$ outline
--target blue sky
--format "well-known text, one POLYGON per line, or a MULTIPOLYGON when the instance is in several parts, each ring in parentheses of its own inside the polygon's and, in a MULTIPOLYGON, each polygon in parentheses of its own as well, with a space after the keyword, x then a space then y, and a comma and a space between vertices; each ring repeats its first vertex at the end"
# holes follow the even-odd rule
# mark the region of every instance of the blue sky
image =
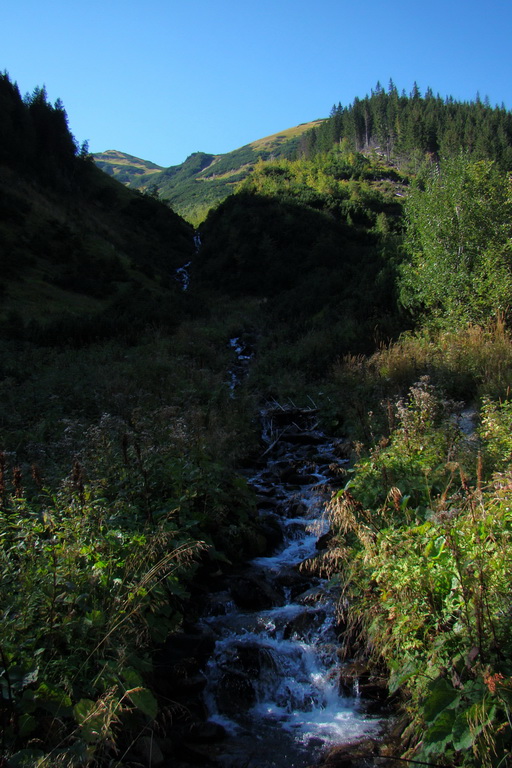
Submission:
POLYGON ((431 0, 427 3, 410 0, 257 0, 88 0, 3 0, 0 13, 0 70, 7 70, 23 94, 44 83, 51 101, 61 98, 67 111, 71 129, 78 141, 88 140, 91 152, 117 149, 165 166, 178 164, 194 151, 223 153, 286 128, 327 115, 333 103, 347 104, 371 91, 379 79, 385 88, 391 77, 399 89, 409 92, 415 80, 422 91, 429 85, 435 93, 465 100, 488 96, 492 105, 503 103, 512 110, 512 0, 431 0))

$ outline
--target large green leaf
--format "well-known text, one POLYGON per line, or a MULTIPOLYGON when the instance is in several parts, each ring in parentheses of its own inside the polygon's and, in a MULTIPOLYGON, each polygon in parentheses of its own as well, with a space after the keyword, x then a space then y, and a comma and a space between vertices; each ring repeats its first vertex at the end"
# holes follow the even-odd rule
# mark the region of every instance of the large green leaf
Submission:
POLYGON ((429 688, 430 692, 425 701, 423 707, 423 715, 427 723, 433 723, 445 709, 451 706, 460 696, 459 692, 444 678, 440 677, 430 683, 429 688))
POLYGON ((156 717, 158 710, 158 705, 156 699, 148 689, 144 687, 142 679, 138 671, 131 667, 127 667, 122 670, 122 676, 125 682, 127 690, 126 692, 130 700, 135 707, 152 719, 156 717))
POLYGON ((10 768, 36 768, 41 762, 45 755, 43 751, 36 749, 22 749, 9 758, 9 764, 10 768))
POLYGON ((154 719, 158 712, 158 704, 152 693, 146 688, 139 688, 128 691, 129 698, 136 708, 152 719, 154 719))
POLYGON ((389 689, 390 693, 394 693, 406 682, 418 672, 418 664, 413 661, 409 661, 398 671, 393 670, 389 682, 389 689))
POLYGON ((25 713, 20 716, 19 721, 19 734, 23 737, 27 736, 35 730, 38 724, 38 720, 32 715, 27 713, 25 713))
POLYGON ((457 751, 466 750, 472 747, 474 739, 474 736, 471 731, 468 721, 468 711, 465 710, 456 715, 453 727, 453 746, 457 751))
POLYGON ((434 722, 428 729, 424 736, 425 751, 439 753, 453 740, 453 728, 456 715, 454 710, 446 709, 439 714, 434 722))
POLYGON ((80 725, 82 738, 86 743, 91 744, 97 742, 100 738, 102 730, 104 726, 105 712, 101 710, 97 702, 86 698, 82 699, 74 706, 73 711, 76 722, 80 725))
POLYGON ((70 714, 72 703, 68 694, 62 690, 45 683, 41 683, 35 691, 35 700, 39 706, 43 707, 52 714, 61 716, 70 714))

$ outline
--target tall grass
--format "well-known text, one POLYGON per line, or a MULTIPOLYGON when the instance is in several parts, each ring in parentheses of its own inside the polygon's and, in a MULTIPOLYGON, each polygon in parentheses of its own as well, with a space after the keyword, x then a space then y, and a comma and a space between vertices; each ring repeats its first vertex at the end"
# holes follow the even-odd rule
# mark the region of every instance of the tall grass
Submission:
POLYGON ((502 320, 498 319, 486 327, 474 326, 453 330, 410 332, 403 334, 398 341, 382 347, 371 356, 347 355, 336 361, 331 372, 332 420, 339 423, 339 428, 369 444, 376 434, 387 434, 393 425, 389 405, 398 398, 405 396, 411 386, 423 376, 428 376, 431 383, 437 387, 448 397, 469 406, 477 403, 485 396, 498 400, 507 400, 512 390, 512 336, 502 320))

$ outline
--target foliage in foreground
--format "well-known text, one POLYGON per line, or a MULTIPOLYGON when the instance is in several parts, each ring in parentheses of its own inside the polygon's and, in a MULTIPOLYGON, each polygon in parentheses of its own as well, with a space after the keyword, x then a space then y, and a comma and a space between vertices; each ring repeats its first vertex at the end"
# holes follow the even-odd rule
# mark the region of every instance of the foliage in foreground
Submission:
POLYGON ((2 606, 3 610, 1 654, 2 718, 2 749, 11 753, 10 765, 22 765, 24 760, 33 760, 32 765, 81 764, 112 741, 127 711, 136 709, 139 729, 157 716, 157 701, 142 680, 151 667, 143 642, 163 635, 180 620, 174 596, 183 594, 182 576, 188 571, 197 542, 179 532, 170 509, 155 525, 140 525, 121 507, 115 512, 103 497, 82 486, 78 477, 55 497, 43 492, 39 503, 30 503, 17 488, 3 503, 0 534, 2 541, 2 606))
POLYGON ((197 567, 197 554, 207 543, 213 557, 238 556, 249 534, 248 518, 249 500, 243 484, 219 465, 198 445, 184 420, 173 418, 167 409, 159 428, 148 434, 149 421, 139 425, 138 431, 109 416, 90 430, 83 458, 91 476, 87 483, 84 468, 76 461, 72 475, 56 494, 41 487, 37 467, 32 470, 37 491, 29 494, 23 489, 20 467, 9 468, 4 454, 1 458, 2 513, 0 517, 2 629, 0 680, 2 691, 3 749, 9 752, 34 743, 39 765, 55 765, 59 754, 67 766, 77 764, 114 745, 114 736, 131 710, 130 729, 142 729, 157 716, 157 703, 143 680, 151 677, 150 646, 163 641, 181 620, 188 587, 197 567))
POLYGON ((411 389, 408 398, 398 403, 395 414, 396 424, 390 436, 357 463, 353 478, 332 502, 332 521, 339 543, 328 556, 343 585, 350 644, 388 670, 391 693, 401 692, 411 723, 403 741, 407 757, 449 765, 504 766, 512 754, 512 614, 510 596, 512 517, 512 410, 509 402, 483 400, 479 434, 464 435, 457 422, 457 407, 444 400, 426 379, 411 389))
POLYGON ((71 476, 56 493, 41 487, 37 466, 33 468, 34 492, 24 491, 20 467, 8 467, 5 454, 0 457, 2 503, 0 519, 2 636, 0 658, 2 749, 12 756, 10 765, 22 765, 25 758, 34 760, 30 765, 79 765, 105 754, 113 755, 130 732, 140 732, 158 717, 158 703, 151 691, 151 646, 164 640, 181 622, 191 580, 197 569, 198 555, 207 546, 210 560, 239 556, 250 536, 249 496, 243 483, 214 461, 197 439, 192 425, 169 410, 131 426, 108 415, 89 429, 82 454, 84 467, 76 460, 71 476))
POLYGON ((120 759, 131 738, 159 723, 158 702, 153 693, 151 650, 190 615, 189 588, 205 558, 217 568, 255 550, 251 498, 244 481, 233 472, 233 464, 250 432, 249 418, 231 398, 226 376, 229 354, 219 353, 220 342, 229 336, 224 319, 219 327, 184 326, 173 336, 149 335, 135 348, 112 342, 84 349, 38 349, 30 345, 4 345, 1 437, 4 450, 0 462, 0 701, 1 749, 13 766, 85 765, 120 759))

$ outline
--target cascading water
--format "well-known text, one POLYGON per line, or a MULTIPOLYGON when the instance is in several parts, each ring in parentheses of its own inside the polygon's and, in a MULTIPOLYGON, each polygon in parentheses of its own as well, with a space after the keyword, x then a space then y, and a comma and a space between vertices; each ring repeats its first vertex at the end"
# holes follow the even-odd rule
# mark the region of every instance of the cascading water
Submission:
POLYGON ((252 342, 246 338, 237 336, 229 339, 229 345, 235 354, 236 362, 229 370, 229 375, 230 379, 229 384, 232 395, 248 371, 248 367, 253 355, 252 342))
POLYGON ((202 620, 216 636, 216 645, 206 671, 208 681, 205 696, 211 720, 224 726, 229 735, 222 745, 217 759, 224 766, 295 768, 310 765, 322 748, 379 732, 379 721, 363 715, 357 696, 345 697, 340 694, 338 643, 335 606, 336 594, 326 581, 303 573, 299 565, 316 554, 318 537, 326 531, 325 507, 333 464, 340 464, 335 445, 321 434, 296 423, 302 415, 283 410, 276 437, 275 424, 266 428, 266 464, 248 478, 258 495, 260 516, 277 529, 277 521, 282 529, 278 551, 267 557, 257 557, 239 577, 233 577, 224 592, 210 596, 210 614, 202 620))
POLYGON ((189 287, 190 281, 190 277, 189 270, 192 263, 191 260, 184 265, 176 270, 175 276, 177 281, 179 282, 182 290, 187 291, 189 287))
MULTIPOLYGON (((189 261, 181 267, 176 270, 175 275, 176 280, 178 281, 183 291, 187 291, 189 287, 190 283, 190 268, 192 264, 192 261, 189 261)), ((194 247, 196 255, 199 251, 201 246, 201 239, 200 234, 196 232, 193 237, 194 247)))

